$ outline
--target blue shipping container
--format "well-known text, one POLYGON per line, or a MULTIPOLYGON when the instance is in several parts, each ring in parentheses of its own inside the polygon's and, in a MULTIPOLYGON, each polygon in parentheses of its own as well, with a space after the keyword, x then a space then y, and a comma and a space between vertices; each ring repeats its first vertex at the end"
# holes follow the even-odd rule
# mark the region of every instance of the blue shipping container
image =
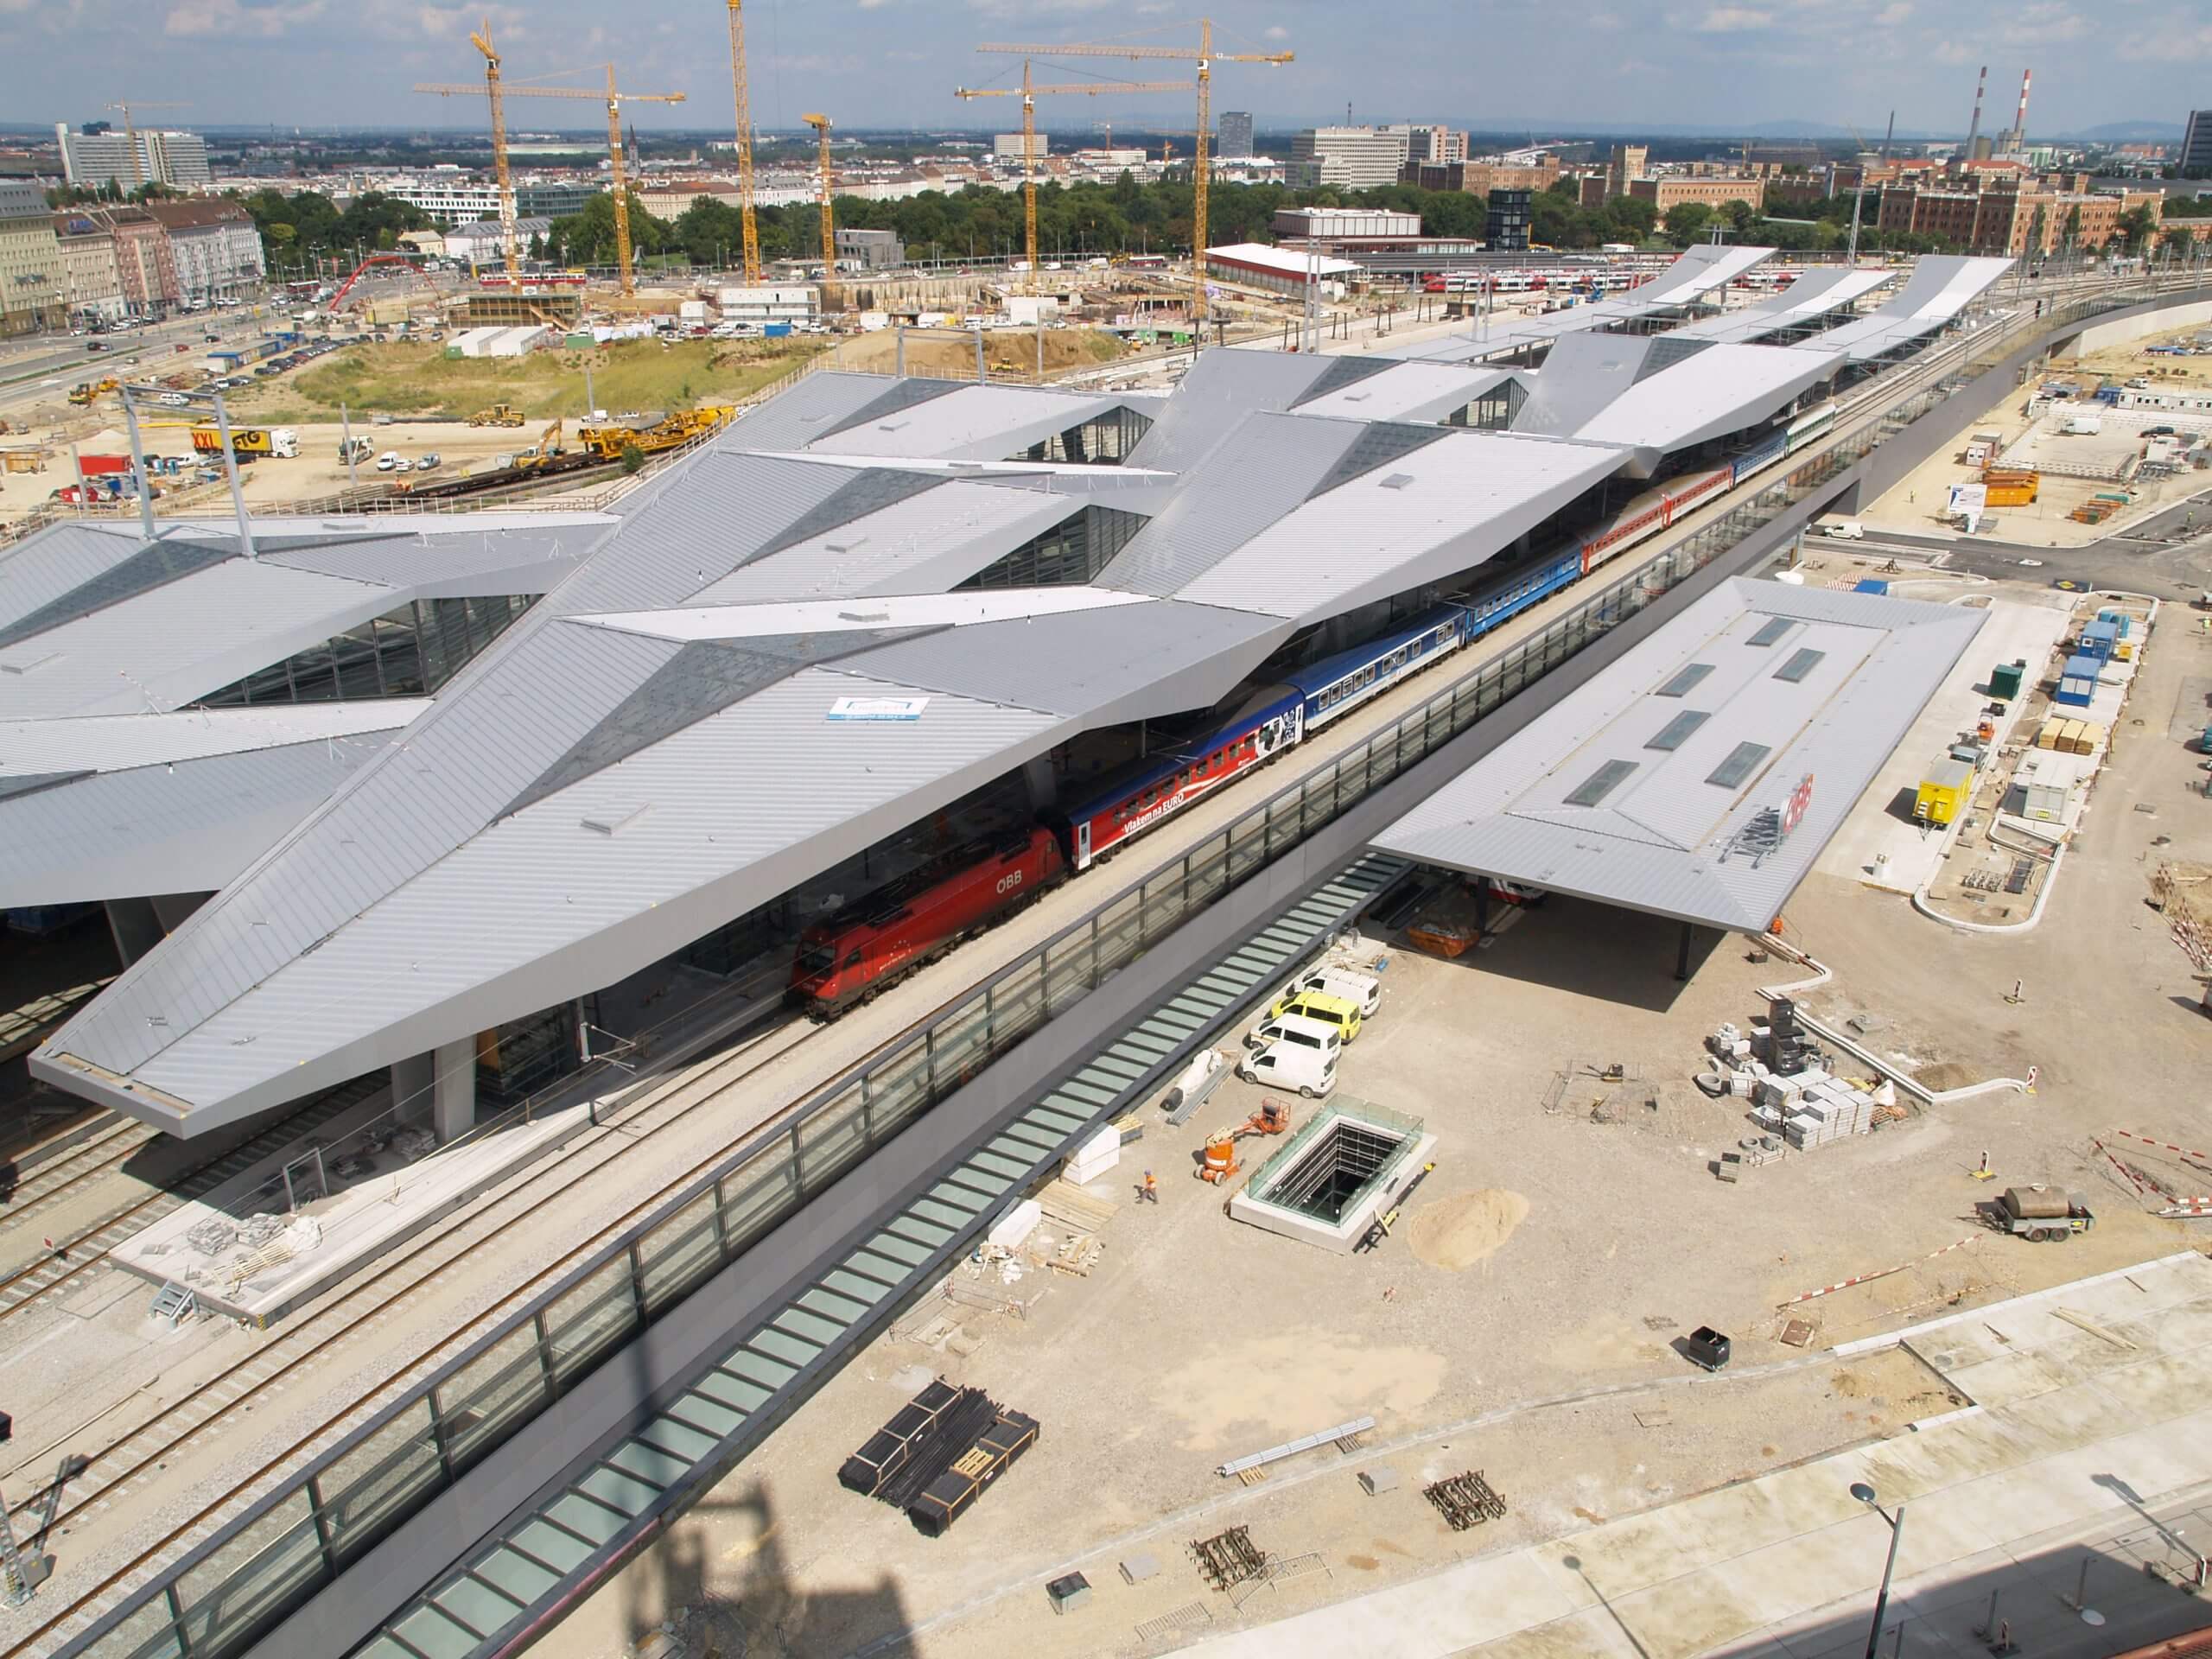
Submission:
POLYGON ((1885 595, 1889 593, 1889 582, 1885 580, 1876 578, 1866 578, 1856 582, 1853 592, 1885 595))
POLYGON ((787 321, 773 321, 764 323, 761 330, 763 337, 775 338, 789 336, 792 332, 791 324, 787 321))

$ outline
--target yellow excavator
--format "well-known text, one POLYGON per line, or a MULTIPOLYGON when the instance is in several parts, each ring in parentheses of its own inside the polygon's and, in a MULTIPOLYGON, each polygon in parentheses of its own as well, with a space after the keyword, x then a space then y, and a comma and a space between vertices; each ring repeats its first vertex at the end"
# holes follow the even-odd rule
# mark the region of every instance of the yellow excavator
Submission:
POLYGON ((588 450, 604 460, 618 460, 626 448, 634 446, 646 459, 663 454, 726 425, 738 412, 734 406, 706 406, 696 409, 671 412, 655 423, 640 427, 622 423, 579 428, 579 438, 588 450))
POLYGON ((67 395, 70 404, 79 406, 87 406, 99 397, 118 391, 119 388, 118 379, 110 376, 96 382, 79 383, 67 395))
POLYGON ((557 418, 544 429, 536 444, 518 453, 514 457, 513 467, 518 472, 541 468, 565 453, 563 445, 564 425, 563 419, 557 418))
POLYGON ((469 424, 473 427, 492 426, 518 428, 524 424, 524 416, 519 410, 506 403, 497 403, 469 416, 469 424))

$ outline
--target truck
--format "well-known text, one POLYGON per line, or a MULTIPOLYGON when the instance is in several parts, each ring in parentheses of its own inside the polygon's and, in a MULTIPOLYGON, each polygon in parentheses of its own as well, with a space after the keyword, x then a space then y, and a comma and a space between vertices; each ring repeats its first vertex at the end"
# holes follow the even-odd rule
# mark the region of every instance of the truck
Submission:
MULTIPOLYGON (((247 427, 232 429, 232 452, 240 458, 261 457, 296 458, 300 453, 296 432, 289 428, 261 429, 247 427)), ((220 427, 211 423, 193 427, 190 435, 194 450, 202 454, 219 455, 223 452, 220 427)))
POLYGON ((341 463, 359 461, 370 459, 373 451, 373 445, 366 436, 358 435, 341 439, 337 448, 337 458, 341 463))
POLYGON ((1983 1206, 1993 1225, 1999 1230, 2037 1242, 2056 1242, 2091 1230, 2096 1220, 2084 1196, 2041 1183, 2023 1187, 2006 1187, 1996 1200, 1983 1206))

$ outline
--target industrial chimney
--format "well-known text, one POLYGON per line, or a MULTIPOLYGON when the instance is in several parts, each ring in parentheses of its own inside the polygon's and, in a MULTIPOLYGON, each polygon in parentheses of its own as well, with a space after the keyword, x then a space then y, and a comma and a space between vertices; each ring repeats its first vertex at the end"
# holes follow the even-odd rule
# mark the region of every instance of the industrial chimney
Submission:
POLYGON ((1979 72, 1971 124, 1964 149, 1964 159, 1975 159, 1975 145, 1978 138, 1986 89, 1987 67, 1983 65, 1979 72))
POLYGON ((2024 70, 2022 85, 2014 128, 2011 135, 2010 149, 2016 153, 2024 149, 2025 121, 2031 79, 2031 70, 2024 70))

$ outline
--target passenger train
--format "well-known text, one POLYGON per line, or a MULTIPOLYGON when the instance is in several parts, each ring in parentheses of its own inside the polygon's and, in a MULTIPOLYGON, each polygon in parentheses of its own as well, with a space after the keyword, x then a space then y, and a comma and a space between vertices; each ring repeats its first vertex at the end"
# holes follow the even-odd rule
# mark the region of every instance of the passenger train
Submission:
POLYGON ((1389 688, 1488 633, 1712 496, 1795 453, 1833 428, 1840 409, 1833 401, 1803 412, 1723 467, 1696 476, 1537 563, 1515 569, 1469 594, 1454 595, 1372 640, 1315 661, 1250 694, 1233 715, 1116 771, 1044 825, 1017 830, 1002 843, 957 849, 805 933, 794 963, 789 996, 817 1019, 830 1019, 948 951, 962 939, 1009 916, 1071 874, 1084 870, 1169 817, 1264 765, 1389 688))

